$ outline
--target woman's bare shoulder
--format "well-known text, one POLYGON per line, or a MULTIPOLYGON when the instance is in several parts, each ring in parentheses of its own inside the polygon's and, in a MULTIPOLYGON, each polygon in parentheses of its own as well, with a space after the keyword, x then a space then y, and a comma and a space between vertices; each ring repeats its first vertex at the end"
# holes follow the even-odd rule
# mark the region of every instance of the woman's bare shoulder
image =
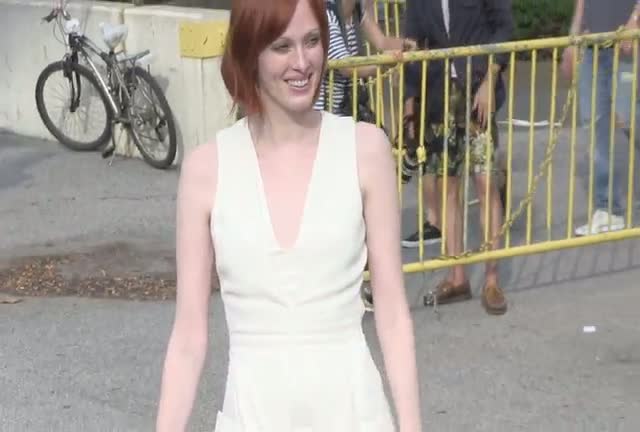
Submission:
POLYGON ((373 124, 358 122, 356 125, 356 152, 358 176, 360 187, 365 200, 373 194, 379 195, 381 190, 385 190, 389 187, 396 187, 396 174, 395 163, 390 142, 385 132, 373 124))
POLYGON ((387 136, 383 130, 372 124, 359 121, 356 125, 356 148, 359 171, 363 174, 367 173, 374 173, 381 169, 388 169, 390 161, 393 161, 391 144, 387 136))
POLYGON ((199 145, 188 152, 183 159, 180 170, 181 174, 186 173, 204 175, 210 174, 213 170, 217 168, 217 159, 218 153, 216 140, 213 139, 206 143, 199 145))

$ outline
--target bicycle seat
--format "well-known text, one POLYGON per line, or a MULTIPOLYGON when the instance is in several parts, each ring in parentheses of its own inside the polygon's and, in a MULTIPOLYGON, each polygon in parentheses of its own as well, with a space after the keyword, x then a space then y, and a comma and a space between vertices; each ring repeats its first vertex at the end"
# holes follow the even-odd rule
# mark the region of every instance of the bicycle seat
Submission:
POLYGON ((128 27, 123 24, 117 24, 101 23, 100 26, 102 33, 103 40, 108 47, 113 50, 122 42, 126 39, 128 32, 128 27))

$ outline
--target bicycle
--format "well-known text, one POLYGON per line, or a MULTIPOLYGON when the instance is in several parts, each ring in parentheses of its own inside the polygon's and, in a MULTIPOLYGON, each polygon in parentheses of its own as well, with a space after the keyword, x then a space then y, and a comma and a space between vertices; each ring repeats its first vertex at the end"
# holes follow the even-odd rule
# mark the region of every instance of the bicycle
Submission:
POLYGON ((59 2, 43 20, 49 23, 55 20, 58 28, 65 37, 66 52, 62 60, 53 62, 44 68, 37 80, 35 94, 37 109, 46 128, 61 144, 74 151, 94 151, 102 148, 102 158, 113 157, 115 150, 115 126, 119 124, 130 136, 146 162, 154 168, 165 169, 173 164, 176 154, 176 130, 175 121, 168 102, 161 88, 148 70, 140 67, 151 54, 149 49, 129 56, 114 51, 127 38, 128 30, 125 25, 101 24, 102 38, 109 51, 101 50, 92 40, 81 32, 79 21, 71 16, 66 9, 69 0, 59 2), (46 98, 44 92, 57 77, 61 78, 65 89, 63 93, 64 105, 60 113, 63 120, 86 114, 85 120, 79 125, 83 132, 91 132, 88 123, 98 118, 89 110, 98 109, 104 116, 93 134, 89 133, 87 137, 76 137, 54 123, 50 109, 51 98, 46 98), (101 73, 91 57, 101 59, 105 72, 101 73), (155 152, 161 145, 167 149, 159 155, 155 152))

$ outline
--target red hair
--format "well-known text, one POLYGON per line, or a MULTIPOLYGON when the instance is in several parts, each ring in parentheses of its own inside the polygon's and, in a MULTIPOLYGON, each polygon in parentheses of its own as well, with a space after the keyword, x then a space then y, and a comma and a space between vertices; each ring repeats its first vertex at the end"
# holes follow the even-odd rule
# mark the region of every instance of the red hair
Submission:
MULTIPOLYGON (((292 18, 299 1, 308 1, 311 9, 319 25, 324 53, 325 65, 327 57, 329 39, 325 0, 233 0, 230 18, 230 23, 221 64, 222 77, 226 87, 233 99, 235 104, 239 105, 247 114, 262 113, 262 107, 257 88, 258 56, 274 41, 284 33, 292 18)), ((322 81, 320 79, 316 94, 316 98, 322 81)))

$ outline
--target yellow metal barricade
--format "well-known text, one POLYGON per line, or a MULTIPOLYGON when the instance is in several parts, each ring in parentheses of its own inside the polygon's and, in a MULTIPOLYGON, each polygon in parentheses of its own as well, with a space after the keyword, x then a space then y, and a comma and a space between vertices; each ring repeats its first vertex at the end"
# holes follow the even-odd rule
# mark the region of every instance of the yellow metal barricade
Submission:
MULTIPOLYGON (((401 198, 407 198, 401 177, 402 161, 407 151, 402 121, 405 108, 405 66, 412 61, 422 65, 420 92, 422 103, 418 114, 419 122, 415 131, 418 141, 417 158, 424 163, 428 155, 424 138, 428 128, 425 104, 432 89, 427 81, 427 68, 436 61, 444 61, 444 138, 449 137, 449 100, 451 59, 466 58, 466 141, 462 179, 443 177, 440 191, 444 203, 451 187, 448 183, 455 181, 462 193, 463 222, 465 237, 463 249, 450 251, 446 246, 447 225, 454 222, 448 219, 446 203, 442 205, 441 216, 442 245, 439 251, 428 250, 421 239, 418 251, 418 260, 404 265, 404 272, 417 272, 447 267, 459 264, 469 264, 595 244, 640 236, 640 229, 633 224, 635 163, 635 145, 629 145, 626 179, 625 229, 577 238, 574 232, 575 226, 590 222, 593 213, 596 80, 598 53, 604 49, 612 49, 614 53, 609 171, 614 173, 614 129, 620 127, 616 112, 616 95, 619 89, 618 73, 621 41, 632 41, 631 71, 624 77, 627 88, 630 119, 636 118, 638 61, 638 31, 621 31, 616 32, 570 37, 553 38, 488 45, 404 53, 401 61, 390 55, 372 55, 329 62, 330 88, 333 84, 337 69, 352 69, 352 83, 356 81, 358 67, 376 66, 376 74, 367 80, 377 125, 385 127, 397 157, 398 187, 401 198), (498 134, 506 138, 506 149, 500 151, 502 159, 493 158, 493 145, 486 145, 485 172, 493 173, 492 163, 499 164, 498 171, 504 176, 485 176, 485 190, 475 192, 479 202, 489 203, 491 183, 498 181, 505 192, 503 220, 499 230, 490 230, 488 222, 483 229, 470 218, 469 205, 471 196, 469 192, 471 158, 469 142, 471 70, 473 59, 484 56, 490 65, 495 63, 498 54, 506 54, 510 60, 503 75, 507 94, 504 106, 497 115, 506 114, 506 119, 501 121, 498 134), (578 82, 581 58, 586 49, 592 50, 594 58, 592 94, 579 96, 591 98, 590 135, 589 145, 584 147, 578 137, 578 82), (528 98, 528 121, 515 121, 515 97, 522 86, 518 81, 525 63, 517 64, 518 53, 529 53, 526 75, 530 76, 529 88, 518 93, 528 98), (540 107, 536 76, 544 70, 550 75, 543 83, 549 86, 549 117, 543 124, 536 120, 536 108, 540 107), (558 62, 562 49, 574 45, 573 76, 566 89, 560 89, 558 62), (588 156, 589 164, 588 187, 580 188, 576 181, 579 156, 588 156), (481 233, 478 247, 467 247, 466 231, 481 233), (524 125, 526 137, 515 129, 524 125), (548 129, 544 135, 537 132, 541 127, 548 129), (562 101, 562 107, 555 105, 558 96, 562 101), (544 53, 550 61, 541 59, 544 53)), ((395 25, 395 35, 399 34, 399 19, 403 2, 399 0, 384 0, 385 32, 389 34, 391 24, 395 25)), ((424 182, 421 167, 416 175, 417 193, 417 229, 421 232, 425 216, 425 206, 434 204, 424 202, 423 194, 424 182)), ((631 143, 635 142, 635 122, 631 121, 625 128, 631 143)), ((489 204, 483 207, 483 219, 487 223, 491 218, 489 204)), ((353 116, 357 115, 357 92, 352 92, 353 116)), ((449 150, 445 144, 443 154, 444 166, 448 166, 449 150)), ((494 123, 489 118, 486 136, 490 137, 494 123)), ((614 193, 613 182, 609 180, 609 197, 614 193)), ((331 105, 333 92, 329 88, 329 100, 331 105)))
MULTIPOLYGON (((437 50, 405 52, 400 60, 390 55, 372 55, 370 44, 365 44, 365 56, 329 62, 329 104, 334 104, 332 88, 338 69, 351 69, 352 84, 356 82, 358 68, 374 66, 375 74, 365 81, 376 124, 386 128, 397 160, 397 184, 401 199, 408 199, 402 179, 402 161, 407 152, 403 126, 406 65, 411 62, 421 64, 420 104, 415 132, 419 144, 416 153, 419 162, 424 162, 429 155, 425 146, 428 124, 425 103, 433 89, 427 81, 427 69, 437 61, 444 62, 445 71, 444 98, 444 137, 449 135, 448 124, 451 59, 466 60, 466 129, 463 178, 455 180, 460 190, 451 187, 449 177, 443 176, 440 194, 444 203, 450 190, 460 195, 464 238, 461 250, 449 250, 446 246, 447 226, 451 224, 445 204, 440 212, 442 243, 439 250, 427 248, 421 240, 418 249, 418 260, 404 265, 404 272, 416 272, 590 245, 640 236, 640 229, 634 226, 635 192, 635 145, 629 145, 626 172, 626 198, 623 229, 595 235, 576 237, 576 225, 592 222, 595 172, 596 138, 595 127, 599 56, 604 49, 613 50, 611 129, 609 140, 609 172, 615 171, 615 129, 620 127, 616 113, 618 92, 628 98, 629 119, 637 116, 638 39, 640 31, 621 31, 572 37, 553 38, 437 50), (510 60, 503 76, 507 89, 506 102, 497 115, 506 115, 497 132, 507 141, 506 149, 500 149, 500 158, 494 159, 492 146, 486 146, 487 171, 492 173, 491 164, 495 161, 504 178, 487 176, 485 190, 476 191, 475 199, 471 200, 471 158, 469 142, 469 126, 471 117, 469 80, 473 59, 484 56, 492 65, 497 54, 507 54, 510 60), (492 181, 498 183, 505 190, 503 220, 497 234, 486 225, 483 230, 474 221, 469 210, 472 202, 489 202, 492 181), (590 136, 584 140, 578 138, 579 123, 577 93, 580 58, 587 48, 593 55, 591 93, 579 95, 590 100, 590 123, 584 128, 590 136), (536 111, 540 107, 537 77, 545 67, 551 71, 544 83, 549 85, 549 116, 543 126, 549 130, 540 135, 536 111), (563 80, 559 79, 560 51, 569 46, 576 47, 573 63, 574 75, 568 88, 562 89, 563 80), (524 125, 515 121, 515 94, 528 96, 528 117, 524 124, 526 139, 515 129, 524 125), (632 41, 632 54, 626 60, 632 70, 619 80, 620 46, 622 41, 632 41), (578 163, 582 155, 588 158, 587 188, 577 185, 578 163), (477 247, 469 247, 467 233, 480 233, 477 247), (528 53, 529 65, 517 64, 517 54, 528 53), (523 75, 529 75, 529 87, 523 89, 519 81, 523 75), (562 101, 562 107, 555 105, 558 98, 562 101), (550 61, 544 61, 544 53, 550 61)), ((210 22, 202 25, 182 24, 180 42, 182 55, 203 58, 220 55, 226 23, 210 22)), ((374 0, 374 18, 386 35, 401 37, 405 0, 374 0)), ((417 188, 417 228, 421 237, 426 208, 435 204, 424 202, 423 191, 425 184, 421 163, 415 181, 417 188)), ((635 121, 630 121, 627 132, 630 144, 636 142, 635 121)), ((357 90, 351 93, 354 118, 358 109, 357 90)), ((610 175, 608 186, 609 198, 616 192, 610 175)), ((489 205, 483 207, 483 220, 489 221, 489 205)), ((446 145, 443 154, 445 167, 450 156, 446 145)), ((608 212, 612 212, 610 198, 608 212)))

